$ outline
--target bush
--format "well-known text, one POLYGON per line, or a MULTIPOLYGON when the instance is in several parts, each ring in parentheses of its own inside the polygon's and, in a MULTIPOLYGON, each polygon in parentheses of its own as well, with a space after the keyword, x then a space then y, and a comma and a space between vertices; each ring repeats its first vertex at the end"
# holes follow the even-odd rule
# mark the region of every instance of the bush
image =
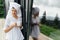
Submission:
POLYGON ((55 25, 53 21, 51 20, 46 20, 46 25, 50 26, 54 26, 55 25))
POLYGON ((4 7, 3 0, 0 0, 0 18, 3 18, 4 16, 4 7))

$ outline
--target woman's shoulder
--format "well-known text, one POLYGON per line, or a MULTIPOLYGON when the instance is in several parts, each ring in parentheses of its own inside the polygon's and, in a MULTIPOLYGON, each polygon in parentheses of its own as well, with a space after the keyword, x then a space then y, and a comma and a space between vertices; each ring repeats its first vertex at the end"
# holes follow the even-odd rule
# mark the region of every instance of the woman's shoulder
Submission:
POLYGON ((6 20, 11 20, 12 17, 6 17, 6 20))

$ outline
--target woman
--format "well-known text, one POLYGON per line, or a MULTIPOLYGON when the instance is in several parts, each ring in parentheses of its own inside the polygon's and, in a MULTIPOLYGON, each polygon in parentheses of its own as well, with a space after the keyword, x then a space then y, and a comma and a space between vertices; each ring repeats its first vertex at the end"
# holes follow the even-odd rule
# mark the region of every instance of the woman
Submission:
POLYGON ((34 40, 38 40, 38 36, 40 35, 39 25, 40 21, 39 14, 39 8, 35 7, 32 11, 33 12, 32 23, 32 31, 31 35, 33 39, 34 40))
POLYGON ((5 23, 4 27, 4 31, 6 34, 6 40, 23 40, 25 38, 23 36, 20 28, 22 27, 22 21, 21 14, 20 5, 14 2, 10 2, 10 6, 8 12, 5 23))

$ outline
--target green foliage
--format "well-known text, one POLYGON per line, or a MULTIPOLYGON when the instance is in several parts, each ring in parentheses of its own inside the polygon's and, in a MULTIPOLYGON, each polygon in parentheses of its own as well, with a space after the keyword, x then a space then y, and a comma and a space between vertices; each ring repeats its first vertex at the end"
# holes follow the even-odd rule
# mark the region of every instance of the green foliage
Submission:
POLYGON ((60 40, 60 30, 55 30, 57 31, 52 32, 49 37, 53 38, 55 40, 60 40))
POLYGON ((42 17, 41 22, 43 24, 45 24, 46 20, 46 11, 45 11, 42 17))
POLYGON ((60 40, 60 30, 58 29, 53 28, 50 26, 45 25, 41 25, 40 28, 41 32, 46 35, 50 37, 55 40, 60 40))
POLYGON ((0 0, 0 4, 3 4, 3 0, 0 0))
POLYGON ((51 32, 53 32, 57 30, 53 28, 45 25, 41 25, 40 28, 41 32, 46 35, 49 36, 51 32))
POLYGON ((0 18, 4 17, 4 7, 3 0, 0 0, 0 18))
POLYGON ((54 20, 55 25, 58 25, 59 23, 59 19, 58 21, 59 17, 58 19, 58 14, 57 14, 54 20))

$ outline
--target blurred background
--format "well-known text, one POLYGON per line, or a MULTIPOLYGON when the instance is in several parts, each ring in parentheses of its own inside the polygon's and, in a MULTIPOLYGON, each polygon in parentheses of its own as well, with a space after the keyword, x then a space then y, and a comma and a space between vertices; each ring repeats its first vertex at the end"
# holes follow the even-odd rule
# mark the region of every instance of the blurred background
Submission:
POLYGON ((4 4, 3 0, 0 0, 0 18, 3 18, 4 16, 4 7, 5 9, 4 4))

